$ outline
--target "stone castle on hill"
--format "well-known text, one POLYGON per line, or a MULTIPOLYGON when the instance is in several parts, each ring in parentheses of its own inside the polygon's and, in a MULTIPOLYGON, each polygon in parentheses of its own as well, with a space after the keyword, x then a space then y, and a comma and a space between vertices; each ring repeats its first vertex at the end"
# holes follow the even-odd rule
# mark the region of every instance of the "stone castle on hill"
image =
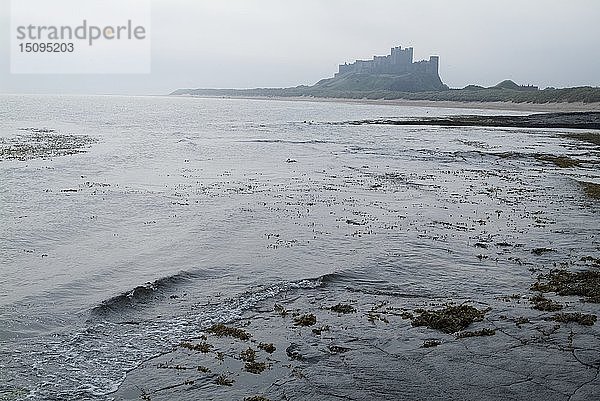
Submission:
POLYGON ((411 92, 442 91, 448 89, 439 76, 439 56, 431 56, 428 60, 413 62, 413 47, 403 48, 399 46, 391 49, 390 54, 385 56, 374 56, 372 60, 358 60, 352 63, 339 64, 338 72, 331 78, 324 79, 313 85, 312 90, 330 93, 338 93, 342 95, 352 92, 383 92, 411 92))
POLYGON ((391 49, 391 54, 384 56, 374 56, 372 60, 358 60, 350 64, 347 63, 339 65, 339 70, 335 77, 342 75, 353 73, 374 74, 386 74, 399 75, 409 73, 423 73, 439 76, 439 56, 431 56, 428 61, 423 61, 413 62, 413 47, 402 49, 400 45, 391 49))

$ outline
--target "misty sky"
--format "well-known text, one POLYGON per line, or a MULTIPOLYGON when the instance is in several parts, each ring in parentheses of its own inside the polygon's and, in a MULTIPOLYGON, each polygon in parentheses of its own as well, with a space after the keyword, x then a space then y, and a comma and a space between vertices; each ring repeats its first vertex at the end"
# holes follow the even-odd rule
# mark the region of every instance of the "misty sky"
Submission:
POLYGON ((152 73, 148 75, 11 75, 8 55, 10 10, 8 0, 0 1, 0 93, 83 93, 162 94, 178 88, 280 87, 314 83, 322 78, 331 77, 341 62, 387 54, 392 46, 414 47, 415 59, 424 59, 433 54, 440 56, 440 76, 451 87, 462 87, 468 84, 493 85, 504 79, 512 79, 521 84, 559 87, 585 85, 600 86, 600 0, 421 0, 417 1, 381 0, 153 0, 152 17, 152 73))

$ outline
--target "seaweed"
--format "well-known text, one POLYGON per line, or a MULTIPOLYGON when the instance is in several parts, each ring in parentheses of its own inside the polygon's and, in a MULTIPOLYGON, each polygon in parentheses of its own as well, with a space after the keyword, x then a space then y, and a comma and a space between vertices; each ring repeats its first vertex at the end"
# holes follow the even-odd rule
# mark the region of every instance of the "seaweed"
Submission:
POLYGON ((538 310, 548 312, 552 312, 557 311, 563 309, 563 305, 549 299, 545 297, 541 294, 538 294, 530 298, 530 302, 533 304, 532 308, 538 310))
POLYGON ((27 132, 24 134, 19 134, 13 138, 0 138, 0 161, 5 160, 15 160, 24 161, 32 159, 41 158, 45 159, 55 157, 73 155, 86 152, 86 148, 98 140, 86 135, 58 134, 55 130, 49 129, 26 128, 20 130, 27 132))
POLYGON ((600 267, 600 258, 596 258, 592 256, 585 256, 580 259, 581 262, 588 263, 588 262, 596 266, 600 267))
POLYGON ((550 248, 545 248, 541 247, 543 248, 538 248, 532 249, 531 253, 532 253, 537 256, 540 256, 544 254, 544 253, 548 253, 555 252, 555 250, 550 248))
POLYGON ((599 200, 600 198, 600 184, 582 181, 578 181, 583 188, 585 194, 589 197, 593 199, 599 200))
POLYGON ((276 304, 274 306, 274 311, 281 316, 284 317, 288 315, 288 312, 282 305, 276 304))
POLYGON ((268 353, 271 354, 276 350, 276 347, 271 343, 261 343, 263 342, 259 343, 258 348, 263 350, 268 353))
POLYGON ((532 290, 544 293, 553 292, 562 296, 582 296, 585 302, 600 303, 600 271, 587 270, 578 272, 572 272, 565 270, 554 269, 547 274, 538 276, 538 281, 531 286, 532 290))
POLYGON ((330 330, 330 326, 329 325, 325 325, 319 328, 313 328, 312 331, 315 335, 321 335, 323 331, 328 331, 330 330))
POLYGON ((464 331, 457 334, 457 338, 461 339, 464 338, 477 337, 492 336, 496 334, 496 331, 493 329, 485 328, 480 330, 474 331, 464 331))
POLYGON ((563 323, 567 323, 574 322, 580 324, 580 325, 591 326, 595 324, 597 320, 597 316, 590 314, 583 314, 579 312, 573 313, 559 313, 554 315, 548 319, 554 321, 563 323))
POLYGON ((509 295, 506 295, 495 298, 506 302, 514 301, 518 301, 517 302, 521 299, 521 295, 519 294, 513 294, 509 295))
POLYGON ((290 359, 295 360, 301 361, 305 359, 304 358, 298 349, 299 347, 297 344, 293 343, 291 344, 286 349, 286 354, 290 359))
POLYGON ((253 397, 248 397, 244 398, 244 401, 271 401, 267 398, 262 396, 251 396, 253 397))
POLYGON ((255 361, 256 355, 256 351, 253 349, 249 347, 249 348, 245 350, 240 353, 240 358, 245 362, 251 362, 255 361))
POLYGON ((551 162, 560 168, 568 168, 577 167, 581 166, 581 161, 577 160, 578 159, 573 159, 567 156, 540 155, 536 156, 538 160, 551 162))
POLYGON ((311 326, 315 324, 316 324, 316 318, 314 314, 308 313, 310 314, 306 314, 295 317, 294 320, 296 326, 311 326))
POLYGON ((212 347, 213 346, 205 342, 203 342, 199 344, 194 344, 190 342, 182 342, 181 344, 180 342, 180 347, 188 349, 194 351, 198 351, 202 353, 208 353, 212 347))
POLYGON ((438 340, 427 340, 425 341, 424 341, 421 347, 422 348, 429 348, 436 347, 442 344, 442 342, 438 340))
POLYGON ((251 361, 245 363, 244 370, 250 373, 255 374, 259 374, 266 370, 267 366, 265 362, 261 362, 251 361))
POLYGON ((347 348, 339 346, 333 345, 329 345, 328 348, 331 353, 334 354, 344 353, 350 350, 350 348, 347 348))
POLYGON ((184 370, 195 369, 193 368, 192 368, 180 365, 179 364, 175 365, 170 365, 167 363, 160 363, 157 365, 157 369, 165 369, 180 370, 184 370))
POLYGON ((231 379, 225 375, 221 374, 215 379, 214 383, 218 385, 225 386, 232 386, 235 381, 236 380, 231 379))
POLYGON ((389 320, 384 316, 378 313, 374 313, 373 311, 369 311, 367 315, 367 318, 369 322, 373 323, 377 320, 379 320, 385 323, 389 323, 389 320))
POLYGON ((214 325, 206 331, 218 337, 227 337, 225 336, 237 338, 244 341, 250 339, 250 334, 245 331, 241 329, 227 326, 221 323, 219 323, 214 325))
POLYGON ((341 314, 344 314, 355 313, 357 309, 350 305, 346 304, 338 303, 338 304, 331 307, 327 309, 329 309, 334 312, 341 314))
POLYGON ((435 329, 443 332, 449 334, 463 330, 473 322, 483 320, 485 312, 468 305, 461 305, 459 306, 447 306, 443 309, 439 310, 425 310, 421 309, 415 312, 420 313, 420 315, 412 319, 411 326, 425 326, 431 329, 435 329))

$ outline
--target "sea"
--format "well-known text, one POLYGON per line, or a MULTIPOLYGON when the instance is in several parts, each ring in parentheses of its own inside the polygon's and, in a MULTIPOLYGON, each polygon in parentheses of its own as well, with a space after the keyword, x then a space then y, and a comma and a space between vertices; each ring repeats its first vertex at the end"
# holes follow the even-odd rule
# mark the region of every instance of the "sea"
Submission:
POLYGON ((582 182, 600 183, 597 147, 569 136, 572 130, 501 128, 409 126, 365 124, 363 120, 402 119, 470 114, 522 115, 526 112, 323 101, 177 97, 0 95, 0 400, 109 400, 130 371, 188 338, 195 338, 216 322, 233 323, 245 312, 285 291, 327 290, 324 281, 357 291, 407 297, 451 298, 457 296, 480 299, 527 291, 532 281, 528 262, 554 263, 597 254, 600 249, 598 202, 587 197, 582 182), (584 161, 577 166, 561 168, 547 157, 566 156, 584 161))

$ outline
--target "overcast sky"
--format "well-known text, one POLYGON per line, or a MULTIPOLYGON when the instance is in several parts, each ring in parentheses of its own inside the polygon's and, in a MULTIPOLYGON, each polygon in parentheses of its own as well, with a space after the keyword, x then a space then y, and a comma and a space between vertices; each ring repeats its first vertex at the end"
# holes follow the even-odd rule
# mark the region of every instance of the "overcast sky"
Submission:
POLYGON ((336 72, 338 63, 387 54, 392 46, 414 47, 415 59, 424 59, 432 55, 440 55, 440 76, 449 87, 462 87, 468 84, 493 85, 504 79, 512 79, 521 84, 559 87, 585 85, 600 86, 600 0, 588 0, 325 0, 152 0, 152 73, 148 75, 11 75, 8 55, 10 10, 7 0, 0 0, 0 93, 96 93, 163 94, 178 88, 222 88, 275 87, 311 84, 336 72))

